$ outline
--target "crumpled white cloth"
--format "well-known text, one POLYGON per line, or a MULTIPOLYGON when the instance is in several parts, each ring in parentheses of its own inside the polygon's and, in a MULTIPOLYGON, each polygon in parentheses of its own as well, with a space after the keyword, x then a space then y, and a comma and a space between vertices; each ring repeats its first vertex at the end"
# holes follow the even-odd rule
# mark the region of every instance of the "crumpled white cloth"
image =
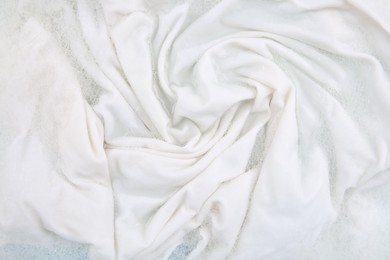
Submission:
MULTIPOLYGON (((98 0, 56 1, 1 0, 0 24, 0 254, 13 257, 12 245, 40 246, 47 255, 47 246, 70 242, 87 246, 89 259, 389 259, 390 232, 390 193, 390 70, 390 5, 384 0, 219 0, 168 1, 146 0, 98 0)), ((35 259, 27 251, 16 259, 35 259)), ((82 249, 75 249, 74 259, 80 259, 82 249)))

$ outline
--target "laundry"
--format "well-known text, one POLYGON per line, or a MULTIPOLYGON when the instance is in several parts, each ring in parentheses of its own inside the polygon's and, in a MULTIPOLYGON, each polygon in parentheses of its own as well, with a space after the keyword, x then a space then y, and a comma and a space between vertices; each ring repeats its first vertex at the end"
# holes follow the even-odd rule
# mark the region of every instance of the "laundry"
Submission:
POLYGON ((390 5, 383 0, 104 0, 0 0, 0 259, 80 259, 103 260, 156 259, 259 259, 270 260, 293 259, 302 260, 317 259, 390 259, 390 75, 390 5))

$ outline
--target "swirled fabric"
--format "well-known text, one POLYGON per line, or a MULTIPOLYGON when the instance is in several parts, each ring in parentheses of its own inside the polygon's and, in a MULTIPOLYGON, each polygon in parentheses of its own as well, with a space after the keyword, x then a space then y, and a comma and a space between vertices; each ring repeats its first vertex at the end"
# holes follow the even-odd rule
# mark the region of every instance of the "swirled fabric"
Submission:
POLYGON ((158 259, 263 259, 268 260, 299 259, 347 259, 384 260, 390 258, 390 89, 390 4, 385 0, 55 0, 0 0, 0 259, 97 259, 101 260, 158 259))

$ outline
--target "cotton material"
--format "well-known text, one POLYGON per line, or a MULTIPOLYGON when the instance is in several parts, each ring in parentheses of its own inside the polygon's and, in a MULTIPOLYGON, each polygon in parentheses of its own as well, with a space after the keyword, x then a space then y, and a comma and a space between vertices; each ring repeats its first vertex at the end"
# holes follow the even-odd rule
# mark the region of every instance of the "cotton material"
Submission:
POLYGON ((390 157, 390 73, 390 5, 385 0, 213 0, 107 0, 103 1, 91 0, 1 0, 0 21, 0 259, 254 259, 388 259, 390 255, 390 157))

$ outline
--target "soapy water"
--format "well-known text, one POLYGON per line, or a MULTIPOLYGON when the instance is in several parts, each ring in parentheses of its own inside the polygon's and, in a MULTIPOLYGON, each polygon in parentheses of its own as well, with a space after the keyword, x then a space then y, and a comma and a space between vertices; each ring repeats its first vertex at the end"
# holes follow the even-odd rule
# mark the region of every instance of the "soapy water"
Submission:
POLYGON ((66 260, 88 260, 88 247, 86 246, 67 242, 63 241, 53 245, 43 245, 21 244, 8 244, 0 247, 0 259, 19 260, 66 260))

